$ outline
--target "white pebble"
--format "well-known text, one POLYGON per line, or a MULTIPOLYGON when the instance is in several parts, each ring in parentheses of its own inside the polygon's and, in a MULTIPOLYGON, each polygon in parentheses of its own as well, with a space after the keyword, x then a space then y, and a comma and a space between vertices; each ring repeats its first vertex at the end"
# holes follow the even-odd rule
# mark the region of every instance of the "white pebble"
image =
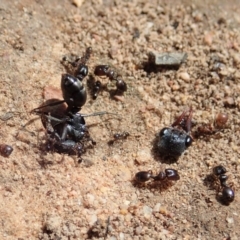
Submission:
POLYGON ((121 232, 119 235, 119 239, 122 240, 126 239, 124 237, 124 233, 121 232))
POLYGON ((151 207, 145 205, 144 207, 143 205, 143 211, 144 215, 151 215, 153 210, 152 209, 151 207))
POLYGON ((189 82, 190 78, 190 75, 186 72, 181 72, 179 75, 180 78, 186 82, 189 82))
POLYGON ((234 219, 230 217, 225 219, 227 220, 226 221, 230 224, 234 223, 234 219))
POLYGON ((158 203, 154 206, 153 212, 159 212, 160 210, 161 205, 162 204, 158 203))

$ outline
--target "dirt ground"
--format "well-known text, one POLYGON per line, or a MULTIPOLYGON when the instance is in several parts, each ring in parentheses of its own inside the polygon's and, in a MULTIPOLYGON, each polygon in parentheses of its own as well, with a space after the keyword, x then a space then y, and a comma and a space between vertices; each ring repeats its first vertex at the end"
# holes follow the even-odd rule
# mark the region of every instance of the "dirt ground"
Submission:
MULTIPOLYGON (((8 143, 15 149, 9 158, 0 157, 0 239, 121 239, 240 239, 240 207, 239 203, 240 167, 240 30, 240 1, 218 1, 195 3, 188 1, 169 1, 165 3, 161 1, 146 1, 142 0, 122 1, 99 0, 95 1, 74 1, 75 5, 69 0, 56 1, 32 0, 13 1, 1 0, 0 5, 0 74, 1 90, 0 99, 1 143, 8 143), (109 91, 102 91, 96 100, 92 100, 88 79, 84 80, 88 94, 88 100, 80 112, 87 113, 107 111, 118 115, 106 115, 86 118, 90 133, 97 144, 83 155, 83 162, 76 165, 76 156, 43 151, 40 147, 45 138, 45 130, 39 117, 29 112, 44 102, 44 89, 58 88, 61 99, 60 84, 61 74, 67 72, 60 62, 63 56, 73 53, 81 56, 90 45, 94 51, 89 61, 90 73, 96 64, 111 64, 121 73, 129 89, 118 101, 112 97, 109 91), (192 130, 192 135, 203 124, 212 124, 218 113, 227 113, 229 117, 227 125, 220 131, 214 134, 195 138, 193 143, 178 160, 172 163, 163 160, 154 150, 157 135, 162 128, 170 126, 178 115, 191 105, 193 109, 193 121, 195 125, 192 130), (227 207, 216 199, 217 191, 204 184, 204 180, 211 172, 213 167, 220 164, 227 168, 229 180, 234 186, 236 196, 234 202, 227 207), (169 187, 136 186, 132 180, 136 172, 151 169, 155 173, 168 167, 178 170, 181 179, 169 187), (146 67, 149 51, 160 52, 187 52, 188 59, 177 69, 160 68, 154 69, 146 67), (126 139, 117 141, 111 145, 107 143, 113 139, 113 133, 129 132, 130 136, 126 139)), ((108 84, 109 89, 114 89, 114 84, 108 84)))

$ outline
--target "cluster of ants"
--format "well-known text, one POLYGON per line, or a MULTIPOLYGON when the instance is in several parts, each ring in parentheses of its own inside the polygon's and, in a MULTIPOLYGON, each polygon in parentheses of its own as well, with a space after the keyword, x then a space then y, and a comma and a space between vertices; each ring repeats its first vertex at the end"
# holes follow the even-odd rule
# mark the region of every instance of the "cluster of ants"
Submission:
MULTIPOLYGON (((91 56, 93 48, 89 47, 86 50, 84 55, 72 61, 67 60, 67 58, 63 58, 63 61, 70 65, 73 70, 69 73, 62 74, 61 85, 63 100, 58 100, 41 106, 32 110, 31 112, 41 116, 42 122, 47 132, 47 150, 54 150, 61 153, 74 154, 80 157, 85 150, 85 142, 91 142, 93 146, 95 143, 90 136, 85 121, 84 117, 102 115, 108 112, 98 112, 86 115, 80 113, 81 109, 86 102, 87 98, 87 93, 83 81, 88 75, 88 67, 87 63, 91 56), (66 103, 68 106, 62 109, 60 114, 47 108, 66 103)), ((157 137, 156 146, 158 154, 164 157, 168 157, 178 159, 182 154, 193 142, 193 138, 191 135, 192 117, 193 111, 190 106, 190 109, 183 112, 173 123, 170 127, 164 127, 159 133, 157 137)), ((160 171, 157 175, 153 175, 151 170, 138 172, 135 176, 135 180, 140 183, 144 183, 152 180, 152 182, 170 182, 180 180, 177 170, 168 168, 164 171, 160 171)), ((97 65, 94 70, 94 74, 101 77, 105 76, 111 81, 116 81, 116 93, 122 94, 127 90, 127 86, 119 74, 114 71, 109 65, 97 65)), ((216 167, 213 172, 218 178, 221 184, 222 190, 222 197, 224 201, 229 203, 233 201, 234 197, 234 192, 230 187, 226 185, 226 180, 225 169, 216 167)), ((196 138, 197 137, 207 134, 213 134, 225 125, 227 121, 227 115, 219 114, 216 120, 215 128, 210 125, 201 126, 195 134, 196 138)), ((101 81, 95 81, 92 88, 93 98, 96 99, 102 87, 101 81)), ((126 139, 130 134, 124 131, 124 134, 115 134, 113 140, 108 143, 110 144, 119 139, 126 139)), ((1 153, 8 157, 11 153, 12 149, 6 146, 0 149, 1 153)))
MULTIPOLYGON (((72 62, 69 61, 65 58, 62 60, 70 64, 73 69, 72 74, 66 73, 62 74, 61 83, 61 87, 63 98, 63 100, 49 103, 32 110, 32 112, 41 116, 43 125, 47 131, 47 150, 55 150, 60 153, 77 154, 80 158, 85 149, 84 143, 89 140, 94 146, 95 142, 90 137, 85 121, 84 117, 94 116, 106 114, 108 112, 98 112, 86 115, 78 113, 86 102, 87 98, 87 93, 83 83, 84 78, 88 75, 88 67, 87 63, 92 53, 92 48, 88 47, 83 57, 77 58, 72 62), (49 111, 48 108, 57 105, 67 103, 67 109, 61 110, 65 112, 57 113, 49 111)), ((93 73, 97 76, 106 76, 112 81, 116 81, 117 93, 124 93, 127 89, 127 85, 111 67, 107 65, 97 65, 93 73)), ((100 91, 101 85, 100 81, 96 81, 93 88, 93 97, 96 98, 100 91)))
MULTIPOLYGON (((191 135, 192 116, 193 112, 191 107, 190 109, 183 112, 173 123, 170 127, 164 127, 159 133, 157 137, 157 141, 156 146, 158 154, 164 157, 170 157, 168 158, 178 159, 187 148, 192 145, 193 139, 191 135)), ((150 180, 161 182, 164 181, 176 181, 180 179, 180 177, 177 171, 173 169, 166 169, 165 172, 161 171, 158 175, 154 176, 151 170, 147 171, 141 171, 135 174, 135 181, 139 183, 144 183, 150 180)), ((225 174, 226 170, 223 166, 218 166, 213 169, 213 174, 219 179, 221 187, 222 193, 221 201, 226 204, 231 203, 234 199, 234 192, 231 187, 227 186, 226 181, 228 178, 225 174)), ((200 137, 206 135, 214 134, 224 127, 228 119, 227 114, 219 113, 216 118, 214 125, 209 124, 205 124, 199 127, 198 128, 194 135, 196 137, 200 137)))
MULTIPOLYGON (((218 185, 218 194, 221 190, 221 194, 219 200, 225 204, 227 205, 231 203, 234 199, 235 195, 234 190, 228 185, 226 181, 228 180, 228 176, 226 175, 225 175, 227 171, 226 172, 226 168, 221 165, 220 165, 213 168, 213 174, 210 176, 214 178, 212 179, 218 181, 220 184, 220 188, 218 185)), ((219 196, 220 195, 216 196, 219 197, 219 196)), ((213 182, 215 181, 210 181, 213 182)))

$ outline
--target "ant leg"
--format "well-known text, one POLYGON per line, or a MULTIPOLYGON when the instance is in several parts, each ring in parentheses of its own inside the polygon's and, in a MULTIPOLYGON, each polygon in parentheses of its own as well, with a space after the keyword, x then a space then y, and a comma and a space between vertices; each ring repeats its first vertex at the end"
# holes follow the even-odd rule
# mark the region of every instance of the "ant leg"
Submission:
POLYGON ((62 100, 52 103, 47 104, 34 109, 30 111, 30 113, 41 114, 44 112, 38 111, 38 110, 43 108, 51 106, 55 106, 61 104, 65 102, 65 100, 62 100))

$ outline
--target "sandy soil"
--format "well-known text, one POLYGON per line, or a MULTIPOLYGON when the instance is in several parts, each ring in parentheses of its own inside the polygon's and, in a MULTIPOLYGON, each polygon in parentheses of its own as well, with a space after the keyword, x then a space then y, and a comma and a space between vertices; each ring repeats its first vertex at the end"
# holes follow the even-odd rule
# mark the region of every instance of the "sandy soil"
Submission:
MULTIPOLYGON (((48 1, 38 0, 0 1, 0 70, 1 92, 0 97, 1 143, 8 143, 15 149, 9 158, 0 157, 0 239, 7 239, 143 239, 240 239, 239 197, 238 190, 240 182, 240 127, 240 96, 240 34, 239 30, 240 20, 239 1, 215 1, 212 5, 203 3, 199 5, 185 2, 167 3, 152 1, 112 1, 106 0, 78 2, 78 8, 70 1, 48 1), (66 71, 60 62, 64 55, 73 54, 81 55, 89 45, 93 48, 93 55, 89 61, 90 73, 96 64, 111 64, 122 74, 128 86, 128 90, 120 102, 113 99, 108 91, 101 92, 96 100, 92 100, 88 86, 88 100, 81 113, 91 113, 99 111, 106 111, 119 114, 93 117, 85 119, 91 135, 97 143, 95 147, 82 156, 83 162, 76 166, 76 157, 41 150, 40 145, 44 141, 45 131, 38 116, 30 114, 31 109, 38 107, 43 101, 43 90, 54 87, 60 89, 61 74, 66 71), (153 150, 153 144, 160 129, 171 125, 177 115, 190 106, 194 109, 193 120, 196 124, 192 132, 204 123, 213 124, 216 115, 221 112, 229 115, 229 121, 222 131, 212 135, 194 139, 193 145, 175 163, 164 162, 153 150), (228 169, 229 182, 233 183, 236 193, 235 201, 227 207, 216 200, 216 190, 210 188, 203 183, 213 166, 223 164, 228 169), (172 186, 167 188, 136 187, 131 181, 137 171, 152 169, 155 173, 167 167, 178 169, 181 179, 172 186), (143 66, 149 51, 164 52, 187 52, 189 58, 177 69, 160 69, 148 72, 143 66), (108 144, 114 133, 120 133, 125 131, 131 134, 127 139, 108 144)), ((115 88, 110 83, 109 88, 115 88)))

